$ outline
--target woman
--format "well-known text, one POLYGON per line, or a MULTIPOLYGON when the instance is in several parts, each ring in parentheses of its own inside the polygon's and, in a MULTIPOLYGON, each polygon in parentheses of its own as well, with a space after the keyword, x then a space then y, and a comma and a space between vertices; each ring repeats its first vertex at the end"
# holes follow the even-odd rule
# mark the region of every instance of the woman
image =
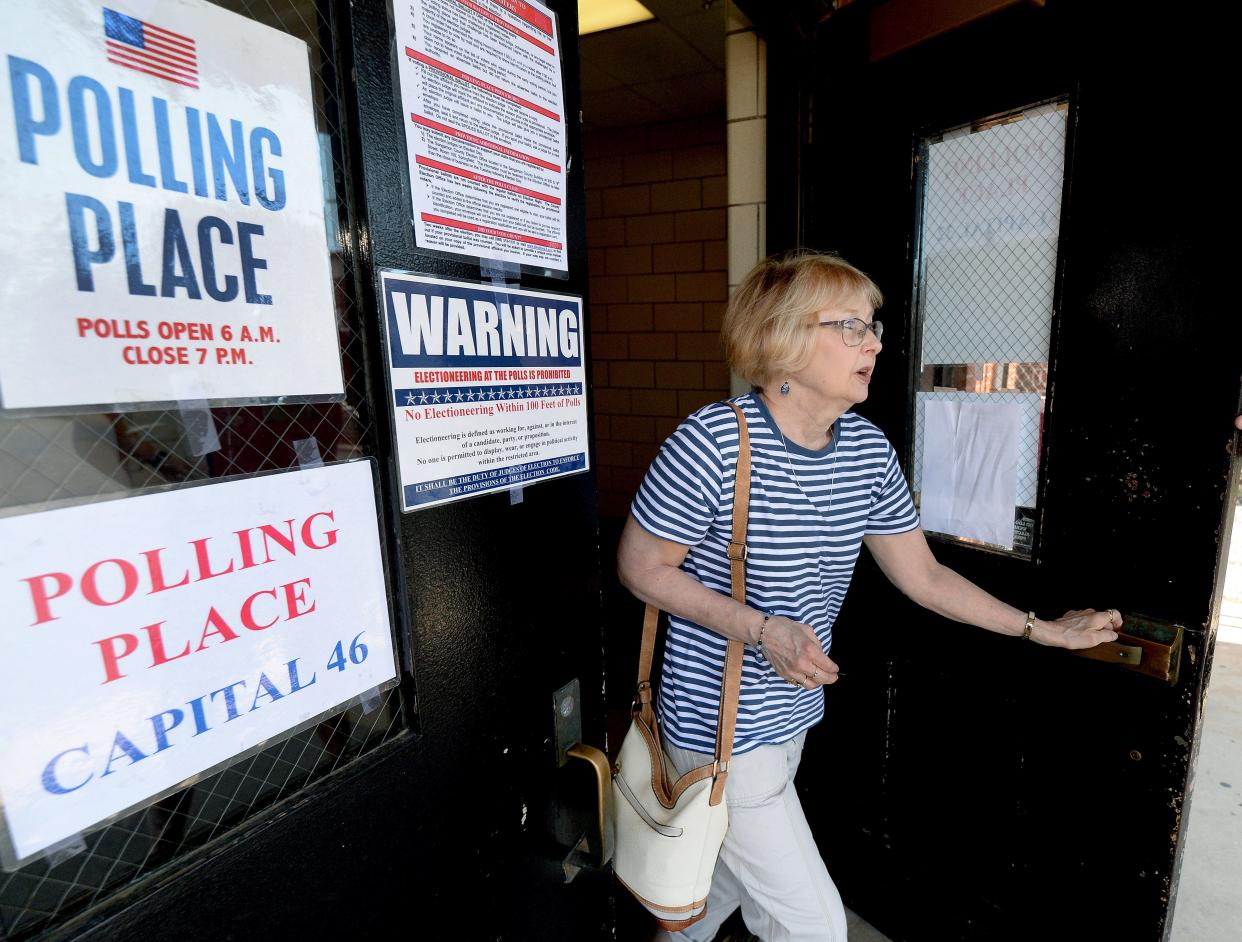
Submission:
POLYGON ((727 546, 738 445, 736 416, 725 403, 710 404, 687 418, 664 444, 635 498, 617 555, 620 580, 638 597, 671 613, 658 702, 666 752, 680 773, 712 761, 726 638, 746 643, 733 758, 726 786, 730 823, 702 921, 666 938, 711 941, 719 925, 739 905, 748 928, 763 940, 845 940, 846 923, 839 895, 816 849, 792 783, 806 731, 824 716, 822 687, 836 681, 839 668, 829 656, 832 629, 863 542, 891 581, 912 600, 946 617, 1047 645, 1079 649, 1115 639, 1122 620, 1117 610, 1072 612, 1055 621, 1043 621, 1007 605, 935 561, 928 548, 892 446, 872 423, 848 410, 865 399, 881 345, 882 325, 873 319, 882 295, 868 277, 836 256, 806 253, 761 262, 737 289, 724 316, 723 337, 729 366, 755 387, 737 400, 746 417, 753 454, 745 606, 730 597, 727 546))

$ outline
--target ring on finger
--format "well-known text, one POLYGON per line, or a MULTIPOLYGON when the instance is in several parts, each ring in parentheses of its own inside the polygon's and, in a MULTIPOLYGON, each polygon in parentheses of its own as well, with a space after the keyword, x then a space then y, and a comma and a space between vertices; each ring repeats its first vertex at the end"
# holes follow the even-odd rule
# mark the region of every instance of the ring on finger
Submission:
POLYGON ((819 672, 817 667, 813 667, 812 673, 808 677, 809 680, 814 681, 817 677, 819 672))

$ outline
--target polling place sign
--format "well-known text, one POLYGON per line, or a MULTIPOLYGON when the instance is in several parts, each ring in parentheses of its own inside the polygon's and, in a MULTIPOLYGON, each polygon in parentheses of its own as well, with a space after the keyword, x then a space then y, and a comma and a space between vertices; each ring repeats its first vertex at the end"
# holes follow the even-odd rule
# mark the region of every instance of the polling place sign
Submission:
POLYGON ((359 461, 216 483, 0 519, 0 610, 4 637, 0 671, 0 799, 4 813, 0 857, 7 868, 378 687, 395 682, 396 672, 377 522, 373 462, 359 461))
POLYGON ((6 0, 0 13, 0 238, 0 405, 7 409, 173 402, 188 399, 264 401, 288 396, 330 398, 343 393, 307 45, 301 40, 200 0, 6 0))
POLYGON ((582 342, 582 301, 579 297, 498 286, 441 280, 394 271, 380 273, 403 512, 582 472, 588 469, 589 441, 582 342))

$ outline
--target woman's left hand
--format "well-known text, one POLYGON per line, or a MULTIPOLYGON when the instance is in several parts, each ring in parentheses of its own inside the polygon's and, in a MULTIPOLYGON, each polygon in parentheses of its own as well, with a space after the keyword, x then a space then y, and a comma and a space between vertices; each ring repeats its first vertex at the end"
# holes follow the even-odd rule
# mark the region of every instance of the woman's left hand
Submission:
POLYGON ((1032 639, 1042 644, 1070 649, 1084 649, 1118 639, 1117 629, 1124 623, 1120 612, 1113 608, 1100 611, 1092 609, 1070 610, 1057 620, 1037 620, 1035 629, 1032 633, 1032 639))

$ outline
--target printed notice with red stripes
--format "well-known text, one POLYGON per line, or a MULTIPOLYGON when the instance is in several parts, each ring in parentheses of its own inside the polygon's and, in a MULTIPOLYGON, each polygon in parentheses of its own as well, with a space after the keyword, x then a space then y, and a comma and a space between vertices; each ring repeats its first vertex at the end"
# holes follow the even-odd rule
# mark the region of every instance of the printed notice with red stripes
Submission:
POLYGON ((546 6, 530 0, 393 0, 416 238, 423 248, 566 271, 566 133, 557 21, 546 6))

